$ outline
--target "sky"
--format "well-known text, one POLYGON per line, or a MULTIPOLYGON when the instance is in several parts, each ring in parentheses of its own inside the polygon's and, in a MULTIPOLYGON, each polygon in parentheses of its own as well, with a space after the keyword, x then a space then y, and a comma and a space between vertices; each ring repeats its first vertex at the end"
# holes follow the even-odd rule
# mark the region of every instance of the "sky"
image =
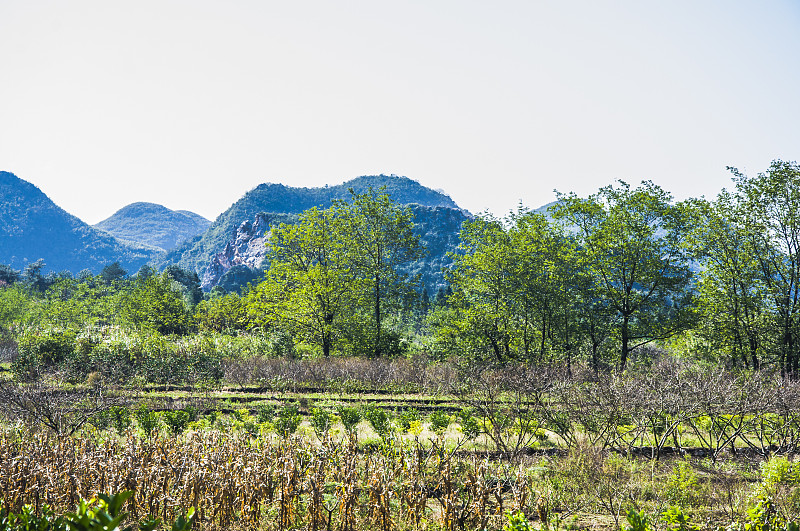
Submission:
POLYGON ((446 191, 463 209, 504 215, 521 203, 534 209, 555 199, 553 189, 585 196, 619 179, 635 184, 648 178, 680 198, 713 196, 731 183, 728 165, 755 176, 775 159, 800 160, 800 1, 571 1, 374 0, 348 1, 62 0, 0 0, 0 168, 37 185, 66 211, 95 224, 131 202, 148 201, 214 218, 261 182, 311 187, 344 182, 357 176, 384 173, 408 176, 429 187, 446 191))

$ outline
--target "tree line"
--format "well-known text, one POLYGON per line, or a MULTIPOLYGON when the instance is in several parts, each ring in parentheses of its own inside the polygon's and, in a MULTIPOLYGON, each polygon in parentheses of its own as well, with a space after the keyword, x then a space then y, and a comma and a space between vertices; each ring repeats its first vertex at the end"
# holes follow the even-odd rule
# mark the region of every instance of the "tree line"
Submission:
POLYGON ((624 369, 653 350, 641 348, 653 342, 714 363, 743 368, 775 367, 783 376, 798 377, 800 358, 800 167, 796 162, 774 161, 765 172, 750 177, 732 167, 733 187, 712 200, 702 198, 674 201, 670 193, 648 180, 635 187, 620 180, 587 197, 563 192, 546 213, 521 208, 502 219, 485 213, 464 224, 452 266, 444 274, 449 285, 432 298, 414 277, 398 271, 425 255, 410 209, 394 202, 385 192, 373 190, 302 213, 296 223, 279 225, 270 230, 265 276, 242 293, 200 292, 197 275, 173 265, 160 272, 147 267, 131 276, 114 263, 97 275, 42 274, 43 262, 32 263, 22 273, 0 265, 0 333, 13 338, 37 327, 80 330, 88 326, 117 328, 158 335, 183 335, 197 333, 266 335, 285 350, 325 356, 351 354, 379 357, 424 352, 434 359, 454 358, 495 363, 564 361, 568 367, 585 360, 595 372, 612 368, 624 369))

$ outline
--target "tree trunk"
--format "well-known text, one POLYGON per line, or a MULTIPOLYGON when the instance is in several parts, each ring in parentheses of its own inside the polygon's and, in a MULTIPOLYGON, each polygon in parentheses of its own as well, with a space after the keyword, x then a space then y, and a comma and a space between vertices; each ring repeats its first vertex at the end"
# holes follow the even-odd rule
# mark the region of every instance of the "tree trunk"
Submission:
POLYGON ((375 330, 374 357, 379 357, 381 353, 380 340, 381 342, 381 305, 380 282, 380 277, 379 273, 376 273, 375 278, 375 306, 374 313, 376 330, 375 330))
POLYGON ((622 330, 622 344, 620 362, 620 370, 624 370, 626 368, 629 351, 629 315, 623 315, 622 330))

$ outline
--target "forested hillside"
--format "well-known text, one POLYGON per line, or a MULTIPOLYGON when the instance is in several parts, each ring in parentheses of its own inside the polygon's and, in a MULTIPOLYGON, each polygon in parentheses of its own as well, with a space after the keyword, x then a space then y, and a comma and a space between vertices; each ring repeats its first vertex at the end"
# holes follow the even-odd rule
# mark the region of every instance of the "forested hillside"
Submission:
POLYGON ((106 265, 118 261, 127 269, 135 271, 159 253, 159 249, 141 244, 121 242, 105 232, 93 228, 60 208, 35 186, 8 172, 0 172, 0 262, 16 268, 22 268, 40 259, 44 260, 47 270, 56 271, 68 270, 76 273, 84 269, 97 273, 106 265))
POLYGON ((202 234, 207 230, 211 222, 199 215, 188 211, 174 211, 157 204, 140 202, 128 205, 119 210, 110 217, 98 223, 94 227, 109 233, 119 239, 158 248, 167 251, 176 247, 185 241, 202 234))
POLYGON ((278 184, 263 184, 250 191, 217 218, 202 236, 187 242, 168 253, 155 264, 160 267, 170 264, 176 264, 186 269, 193 270, 203 277, 206 269, 217 254, 223 252, 227 244, 235 238, 236 232, 242 223, 254 221, 258 214, 266 213, 277 222, 291 222, 298 214, 312 207, 328 208, 335 200, 347 200, 351 197, 350 188, 356 193, 363 193, 370 189, 383 189, 393 199, 402 204, 417 204, 428 207, 440 207, 458 210, 458 206, 448 196, 425 187, 413 180, 405 177, 380 175, 359 177, 339 185, 320 188, 296 188, 278 184))

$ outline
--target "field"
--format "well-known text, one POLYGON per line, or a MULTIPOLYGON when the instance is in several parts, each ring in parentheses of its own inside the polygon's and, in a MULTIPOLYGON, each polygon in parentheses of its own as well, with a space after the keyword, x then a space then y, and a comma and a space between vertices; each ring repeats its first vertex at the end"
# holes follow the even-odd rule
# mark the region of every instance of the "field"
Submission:
POLYGON ((5 427, 0 438, 0 487, 6 506, 15 513, 28 504, 40 511, 45 503, 59 512, 71 511, 82 498, 131 490, 134 494, 125 506, 133 519, 157 516, 171 522, 194 506, 197 528, 210 529, 524 529, 525 525, 550 529, 615 529, 637 525, 656 528, 783 528, 800 514, 800 466, 793 459, 800 437, 799 386, 778 377, 705 368, 668 358, 627 374, 596 374, 580 367, 522 366, 480 369, 405 360, 251 358, 228 362, 220 385, 146 385, 139 388, 106 384, 97 376, 80 385, 45 383, 3 386, 5 427))

